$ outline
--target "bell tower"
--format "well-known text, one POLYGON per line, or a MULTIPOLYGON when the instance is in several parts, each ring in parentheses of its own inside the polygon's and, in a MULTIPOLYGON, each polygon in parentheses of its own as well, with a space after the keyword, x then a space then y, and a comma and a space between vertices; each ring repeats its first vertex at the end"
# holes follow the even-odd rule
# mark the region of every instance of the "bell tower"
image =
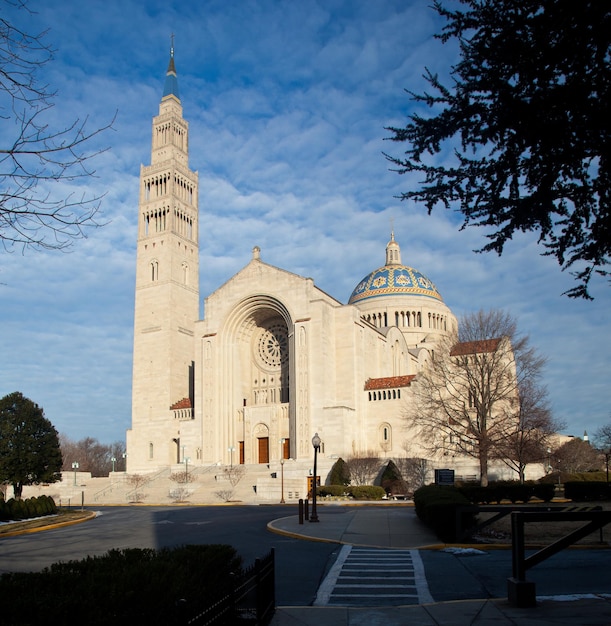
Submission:
POLYGON ((199 315, 198 185, 198 174, 188 168, 188 123, 183 117, 172 43, 164 89, 157 116, 153 118, 151 164, 141 167, 140 182, 135 297, 132 398, 132 427, 127 433, 127 466, 129 471, 144 471, 181 461, 180 426, 183 421, 193 419, 194 343, 194 327, 199 315))

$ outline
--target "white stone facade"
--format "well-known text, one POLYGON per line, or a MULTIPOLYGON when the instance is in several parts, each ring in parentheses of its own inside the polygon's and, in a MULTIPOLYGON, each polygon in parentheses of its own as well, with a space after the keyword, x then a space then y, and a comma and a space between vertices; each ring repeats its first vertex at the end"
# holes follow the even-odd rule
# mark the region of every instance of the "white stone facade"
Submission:
MULTIPOLYGON (((198 176, 188 165, 188 126, 182 115, 172 56, 159 115, 154 118, 151 164, 141 169, 135 310, 132 426, 127 435, 127 472, 154 472, 187 459, 190 467, 237 464, 277 466, 281 458, 292 459, 292 475, 304 475, 312 460, 312 437, 316 431, 321 436, 320 467, 327 470, 336 459, 371 451, 385 458, 405 456, 405 407, 410 401, 410 384, 432 352, 439 337, 456 330, 458 322, 433 285, 422 273, 402 264, 400 247, 393 234, 386 248, 386 263, 359 282, 347 305, 318 289, 313 281, 265 263, 257 246, 248 265, 205 299, 203 319, 199 319, 198 264, 198 176)), ((475 474, 476 461, 469 460, 463 473, 475 474)), ((410 441, 410 454, 418 453, 418 443, 410 441)))

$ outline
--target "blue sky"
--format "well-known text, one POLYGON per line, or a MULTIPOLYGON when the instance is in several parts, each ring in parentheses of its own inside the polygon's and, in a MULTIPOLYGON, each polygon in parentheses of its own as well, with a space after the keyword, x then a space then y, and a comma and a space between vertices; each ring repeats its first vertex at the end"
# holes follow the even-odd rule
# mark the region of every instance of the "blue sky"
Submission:
MULTIPOLYGON (((90 435, 105 443, 123 439, 130 425, 133 300, 140 164, 150 164, 151 118, 157 114, 168 60, 171 33, 175 34, 175 58, 184 113, 190 125, 190 168, 200 171, 200 263, 202 299, 250 261, 253 245, 261 246, 263 261, 314 279, 319 287, 344 303, 362 276, 382 265, 392 221, 404 262, 430 277, 456 316, 481 309, 502 308, 516 316, 520 330, 548 360, 544 376, 555 416, 567 423, 566 433, 580 436, 610 420, 611 290, 602 279, 593 284, 594 302, 574 301, 560 295, 574 283, 549 257, 542 257, 533 235, 516 236, 502 257, 472 253, 484 243, 481 229, 460 230, 458 215, 439 209, 428 217, 424 208, 395 198, 418 181, 390 171, 382 151, 401 154, 401 146, 385 142, 385 126, 403 124, 414 106, 403 90, 424 90, 424 66, 446 77, 457 50, 432 38, 441 24, 426 2, 414 0, 243 1, 30 0, 35 16, 11 10, 3 15, 31 31, 49 30, 47 40, 58 50, 54 61, 45 68, 44 79, 59 93, 51 118, 59 125, 87 116, 91 129, 107 124, 117 112, 114 128, 96 140, 98 146, 111 148, 95 160, 96 178, 73 184, 69 191, 103 194, 103 228, 92 230, 68 252, 0 252, 0 396, 18 390, 41 405, 57 430, 76 440, 90 435)), ((8 123, 1 121, 0 144, 8 123)))

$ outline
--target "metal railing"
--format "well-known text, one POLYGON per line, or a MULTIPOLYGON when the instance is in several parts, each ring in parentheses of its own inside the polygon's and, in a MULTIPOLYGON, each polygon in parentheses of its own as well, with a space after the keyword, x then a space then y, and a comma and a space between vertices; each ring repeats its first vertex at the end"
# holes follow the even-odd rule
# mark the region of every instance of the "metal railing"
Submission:
POLYGON ((264 558, 256 559, 254 564, 243 571, 236 580, 236 584, 232 592, 219 600, 214 604, 190 619, 185 623, 195 626, 212 626, 224 624, 234 624, 237 620, 241 624, 252 624, 258 626, 264 626, 270 623, 275 611, 275 553, 273 548, 264 558))
POLYGON ((526 580, 526 570, 538 564, 597 530, 601 530, 602 541, 602 527, 611 522, 611 511, 600 510, 600 507, 583 508, 584 510, 536 512, 512 511, 511 516, 512 546, 512 578, 508 579, 508 600, 513 604, 520 607, 531 607, 536 605, 535 583, 526 580), (560 539, 529 556, 525 556, 525 535, 524 528, 527 523, 534 522, 555 522, 553 521, 574 522, 584 521, 588 523, 569 533, 560 539))

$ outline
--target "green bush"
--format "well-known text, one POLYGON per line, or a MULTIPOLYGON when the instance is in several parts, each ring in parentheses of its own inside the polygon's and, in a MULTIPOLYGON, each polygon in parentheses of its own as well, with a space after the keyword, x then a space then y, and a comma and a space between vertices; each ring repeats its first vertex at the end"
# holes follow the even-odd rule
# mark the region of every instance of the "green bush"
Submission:
POLYGON ((582 481, 576 481, 572 482, 566 482, 564 486, 566 498, 576 501, 590 501, 607 500, 611 499, 611 488, 609 484, 605 482, 582 481))
POLYGON ((45 494, 37 497, 32 497, 25 500, 17 500, 12 498, 5 502, 0 499, 0 520, 5 521, 17 521, 35 517, 40 517, 57 513, 57 507, 53 499, 45 494))
POLYGON ((555 494, 555 484, 549 483, 536 483, 533 488, 534 494, 535 497, 546 502, 550 502, 553 498, 555 494))
MULTIPOLYGON (((232 590, 235 576, 241 569, 241 561, 233 547, 225 545, 188 545, 177 548, 160 550, 144 549, 112 550, 105 555, 82 560, 55 564, 41 572, 3 574, 0 578, 0 596, 12 599, 2 610, 3 623, 18 625, 45 625, 50 623, 61 625, 80 623, 92 626, 112 624, 119 625, 144 623, 169 625, 183 624, 232 590)), ((226 624, 234 624, 235 616, 228 616, 226 624)))
POLYGON ((349 467, 341 457, 334 464, 331 469, 328 478, 329 485, 338 485, 345 486, 350 484, 350 474, 349 467))
POLYGON ((381 477, 381 485, 387 494, 405 494, 407 491, 407 485, 400 471, 396 465, 391 459, 389 461, 384 470, 381 477))
POLYGON ((340 497, 345 495, 349 495, 350 488, 343 485, 335 484, 330 484, 317 488, 317 495, 323 497, 329 496, 340 497))
MULTIPOLYGON (((461 506, 467 506, 471 504, 467 498, 457 489, 450 486, 430 485, 418 489, 414 494, 414 503, 418 517, 426 524, 433 529, 441 540, 447 542, 453 542, 457 540, 456 534, 457 508, 461 506)), ((471 512, 463 512, 461 516, 460 527, 465 530, 473 526, 475 522, 475 515, 471 512)))
POLYGON ((350 493, 355 500, 382 500, 386 496, 386 492, 381 486, 365 485, 355 486, 350 487, 350 493))

